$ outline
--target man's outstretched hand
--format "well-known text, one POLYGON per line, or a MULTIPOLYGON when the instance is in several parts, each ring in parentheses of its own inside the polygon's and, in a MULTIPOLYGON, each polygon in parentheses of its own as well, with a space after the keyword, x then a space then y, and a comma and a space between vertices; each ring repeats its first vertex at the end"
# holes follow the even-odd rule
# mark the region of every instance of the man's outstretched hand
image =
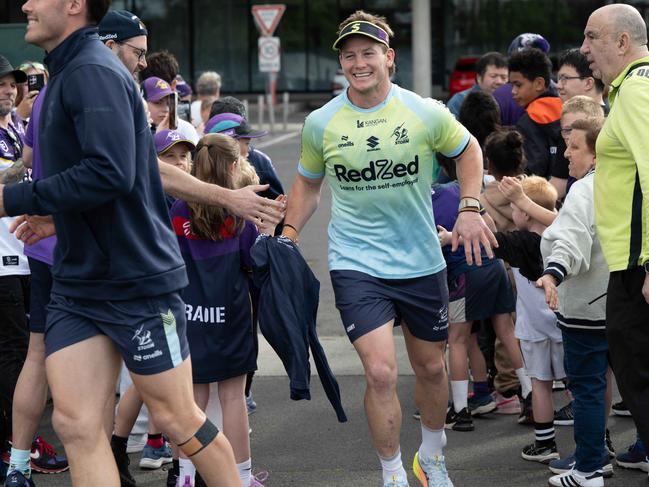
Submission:
POLYGON ((51 216, 42 216, 22 215, 15 219, 10 226, 10 232, 14 233, 17 238, 28 245, 32 245, 45 238, 55 235, 56 232, 53 220, 51 216))
POLYGON ((481 252, 481 244, 484 248, 489 259, 494 257, 492 247, 498 247, 498 243, 495 237, 479 213, 475 212, 460 212, 456 221, 452 234, 452 251, 456 251, 462 237, 463 241, 466 259, 468 265, 473 265, 474 261, 478 266, 482 265, 481 252))
POLYGON ((286 199, 271 200, 260 196, 256 193, 267 190, 270 185, 251 185, 233 191, 228 202, 228 211, 251 222, 258 226, 263 224, 276 226, 284 217, 286 208, 286 199))

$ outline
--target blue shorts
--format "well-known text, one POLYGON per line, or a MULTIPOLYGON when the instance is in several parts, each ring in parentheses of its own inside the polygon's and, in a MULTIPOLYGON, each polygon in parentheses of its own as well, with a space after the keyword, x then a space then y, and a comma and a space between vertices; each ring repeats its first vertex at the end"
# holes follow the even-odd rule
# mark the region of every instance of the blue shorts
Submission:
POLYGON ((129 370, 134 373, 142 375, 156 374, 177 367, 189 356, 189 349, 186 337, 186 324, 185 305, 177 292, 154 297, 120 301, 103 301, 69 298, 53 293, 47 309, 47 319, 45 331, 46 357, 66 347, 83 341, 99 334, 107 335, 115 344, 129 370))
POLYGON ((44 333, 47 314, 46 308, 50 300, 50 294, 52 286, 52 280, 51 267, 47 264, 41 261, 28 257, 29 264, 31 275, 29 325, 31 333, 44 333))
POLYGON ((394 319, 396 327, 404 320, 411 334, 420 339, 433 342, 444 341, 448 339, 448 292, 445 269, 437 273, 417 278, 405 279, 380 279, 358 271, 336 270, 330 272, 337 307, 341 315, 343 325, 351 342, 371 331, 394 319))
POLYGON ((506 270, 502 261, 498 260, 492 264, 473 268, 469 271, 450 278, 448 283, 449 291, 449 322, 454 323, 482 320, 498 314, 513 313, 516 308, 516 299, 506 270))

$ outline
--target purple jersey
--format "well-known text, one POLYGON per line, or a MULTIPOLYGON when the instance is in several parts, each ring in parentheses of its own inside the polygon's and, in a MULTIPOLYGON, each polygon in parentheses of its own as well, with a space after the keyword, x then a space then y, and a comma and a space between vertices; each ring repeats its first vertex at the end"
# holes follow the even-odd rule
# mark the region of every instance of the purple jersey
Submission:
MULTIPOLYGON (((437 184, 432 186, 432 199, 434 218, 435 224, 444 227, 447 231, 452 231, 455 225, 458 215, 458 209, 460 201, 460 189, 458 181, 452 181, 445 184, 437 184)), ((454 252, 451 249, 451 245, 447 245, 442 248, 444 257, 447 263, 447 272, 450 279, 460 274, 468 272, 477 268, 476 266, 469 266, 466 261, 465 251, 462 245, 454 252)), ((489 259, 483 247, 481 247, 482 267, 495 263, 497 259, 489 259)))
MULTIPOLYGON (((40 151, 38 139, 38 126, 40 118, 40 113, 47 86, 44 87, 39 94, 34 102, 30 119, 24 141, 26 145, 32 148, 32 180, 36 181, 42 178, 42 173, 40 151)), ((52 266, 54 249, 56 245, 56 235, 42 240, 33 245, 25 245, 24 252, 27 256, 52 266)))
POLYGON ((512 96, 512 87, 511 83, 507 83, 495 89, 493 95, 499 105, 501 116, 501 124, 505 126, 514 126, 525 112, 524 108, 520 107, 514 100, 512 96))
POLYGON ((256 227, 247 221, 240 235, 233 231, 235 219, 230 216, 219 230, 222 241, 213 241, 197 237, 191 230, 189 209, 186 202, 179 200, 174 203, 170 212, 173 226, 187 270, 189 284, 181 293, 185 303, 187 320, 187 334, 192 362, 193 383, 211 383, 242 375, 256 370, 256 354, 254 345, 250 299, 246 269, 251 269, 250 250, 258 234, 256 227))
MULTIPOLYGON (((0 127, 0 169, 5 169, 14 165, 12 164, 22 157, 22 148, 25 137, 25 132, 22 120, 15 112, 12 112, 10 121, 7 129, 0 127)), ((9 181, 13 183, 18 181, 9 181)))

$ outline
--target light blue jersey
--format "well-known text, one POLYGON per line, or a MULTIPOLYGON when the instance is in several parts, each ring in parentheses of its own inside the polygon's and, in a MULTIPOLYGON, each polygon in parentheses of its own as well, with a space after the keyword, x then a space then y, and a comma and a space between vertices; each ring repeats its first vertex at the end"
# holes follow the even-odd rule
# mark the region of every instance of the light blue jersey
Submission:
POLYGON ((393 84, 388 96, 381 104, 369 109, 363 109, 352 105, 345 92, 308 116, 303 127, 301 156, 298 168, 301 175, 314 180, 325 176, 332 190, 332 214, 329 226, 329 266, 331 270, 356 270, 379 278, 394 279, 414 278, 436 273, 445 267, 433 217, 430 193, 433 172, 437 170, 434 152, 440 152, 449 157, 458 157, 467 147, 470 136, 468 132, 439 101, 423 98, 393 84))

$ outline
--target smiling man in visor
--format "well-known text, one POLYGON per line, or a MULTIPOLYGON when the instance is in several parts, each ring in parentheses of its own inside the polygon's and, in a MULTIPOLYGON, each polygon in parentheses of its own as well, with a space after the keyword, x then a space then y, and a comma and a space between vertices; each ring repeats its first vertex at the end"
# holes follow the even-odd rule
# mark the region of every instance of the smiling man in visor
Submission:
POLYGON ((358 11, 341 23, 334 49, 338 51, 340 64, 350 85, 347 90, 307 117, 302 134, 301 155, 287 210, 283 234, 295 241, 318 205, 322 183, 325 178, 332 189, 332 215, 329 227, 329 265, 336 302, 346 331, 363 364, 366 378, 365 409, 373 442, 382 466, 384 487, 403 487, 409 484, 402 464, 399 439, 402 415, 396 391, 397 373, 393 327, 402 325, 410 361, 416 374, 415 399, 421 412, 422 442, 414 461, 415 474, 424 486, 451 487, 442 450, 446 442, 444 430, 448 391, 443 355, 448 334, 448 292, 445 267, 433 219, 430 190, 435 161, 433 154, 438 151, 456 160, 463 198, 454 235, 463 235, 468 261, 479 258, 481 242, 490 254, 493 238, 479 214, 479 196, 482 173, 482 156, 477 142, 440 102, 423 98, 390 82, 390 76, 395 68, 395 52, 390 46, 392 31, 384 18, 358 11))

